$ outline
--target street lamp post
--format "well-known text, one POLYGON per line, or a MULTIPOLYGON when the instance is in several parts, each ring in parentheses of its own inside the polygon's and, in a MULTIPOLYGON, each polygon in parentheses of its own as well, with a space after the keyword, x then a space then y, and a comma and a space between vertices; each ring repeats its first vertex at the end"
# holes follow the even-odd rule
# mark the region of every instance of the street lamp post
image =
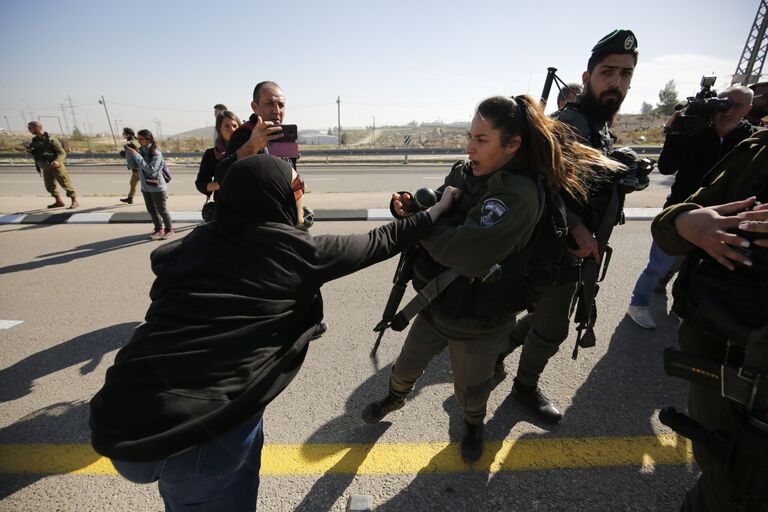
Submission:
POLYGON ((99 101, 100 105, 101 104, 104 106, 105 112, 110 130, 113 138, 114 146, 117 147, 117 144, 114 130, 113 129, 109 116, 106 103, 104 98, 103 95, 99 101))

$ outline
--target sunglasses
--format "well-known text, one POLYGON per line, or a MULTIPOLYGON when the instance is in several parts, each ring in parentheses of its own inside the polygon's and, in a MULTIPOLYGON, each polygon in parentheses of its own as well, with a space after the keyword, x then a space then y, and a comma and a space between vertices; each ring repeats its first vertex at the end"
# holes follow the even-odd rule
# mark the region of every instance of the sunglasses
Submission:
POLYGON ((304 194, 305 190, 305 183, 301 175, 297 173, 297 175, 291 183, 291 189, 294 193, 295 198, 297 199, 304 194))

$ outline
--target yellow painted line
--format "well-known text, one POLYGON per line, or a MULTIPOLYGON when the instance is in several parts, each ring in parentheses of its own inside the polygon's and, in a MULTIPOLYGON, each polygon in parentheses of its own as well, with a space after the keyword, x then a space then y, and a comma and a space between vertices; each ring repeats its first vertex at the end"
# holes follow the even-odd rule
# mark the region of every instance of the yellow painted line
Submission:
MULTIPOLYGON (((654 436, 567 438, 544 438, 487 442, 483 458, 470 467, 461 460, 458 443, 388 443, 341 445, 329 444, 269 444, 264 447, 261 476, 343 474, 371 475, 394 474, 415 474, 421 471, 439 473, 475 471, 491 472, 624 466, 651 468, 658 465, 691 464, 693 459, 690 441, 673 433, 654 436)), ((55 474, 116 475, 110 460, 100 456, 87 444, 48 444, 14 445, 0 445, 0 474, 55 474)))

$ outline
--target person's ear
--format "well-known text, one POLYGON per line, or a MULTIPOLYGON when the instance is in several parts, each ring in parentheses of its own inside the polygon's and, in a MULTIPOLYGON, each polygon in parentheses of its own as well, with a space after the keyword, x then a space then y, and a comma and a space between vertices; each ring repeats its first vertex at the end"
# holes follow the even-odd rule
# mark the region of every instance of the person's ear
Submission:
POLYGON ((511 138, 507 145, 504 147, 505 153, 509 156, 513 156, 519 149, 521 145, 521 136, 518 135, 511 138))
POLYGON ((251 104, 252 111, 255 113, 256 112, 258 108, 258 104, 256 101, 252 101, 251 104))
POLYGON ((590 74, 588 71, 584 71, 582 75, 582 83, 585 88, 586 86, 590 78, 590 74))

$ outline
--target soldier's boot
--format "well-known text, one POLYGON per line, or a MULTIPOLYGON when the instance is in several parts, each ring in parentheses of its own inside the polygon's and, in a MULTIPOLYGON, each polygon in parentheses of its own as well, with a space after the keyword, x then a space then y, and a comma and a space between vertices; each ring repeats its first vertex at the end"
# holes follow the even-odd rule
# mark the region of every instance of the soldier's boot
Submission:
POLYGON ((515 377, 512 389, 512 396, 529 411, 545 422, 553 424, 560 422, 562 418, 562 414, 542 392, 538 386, 528 386, 523 384, 515 377))
POLYGON ((372 402, 365 406, 361 414, 361 419, 368 424, 374 424, 380 421, 388 414, 403 407, 405 401, 405 397, 399 398, 389 392, 387 396, 382 400, 372 402))
POLYGON ((469 464, 479 460, 482 455, 484 447, 484 424, 471 424, 465 421, 465 434, 461 441, 460 447, 463 460, 469 464))
POLYGON ((47 206, 48 209, 63 207, 65 206, 65 204, 60 197, 55 197, 55 202, 47 206))

